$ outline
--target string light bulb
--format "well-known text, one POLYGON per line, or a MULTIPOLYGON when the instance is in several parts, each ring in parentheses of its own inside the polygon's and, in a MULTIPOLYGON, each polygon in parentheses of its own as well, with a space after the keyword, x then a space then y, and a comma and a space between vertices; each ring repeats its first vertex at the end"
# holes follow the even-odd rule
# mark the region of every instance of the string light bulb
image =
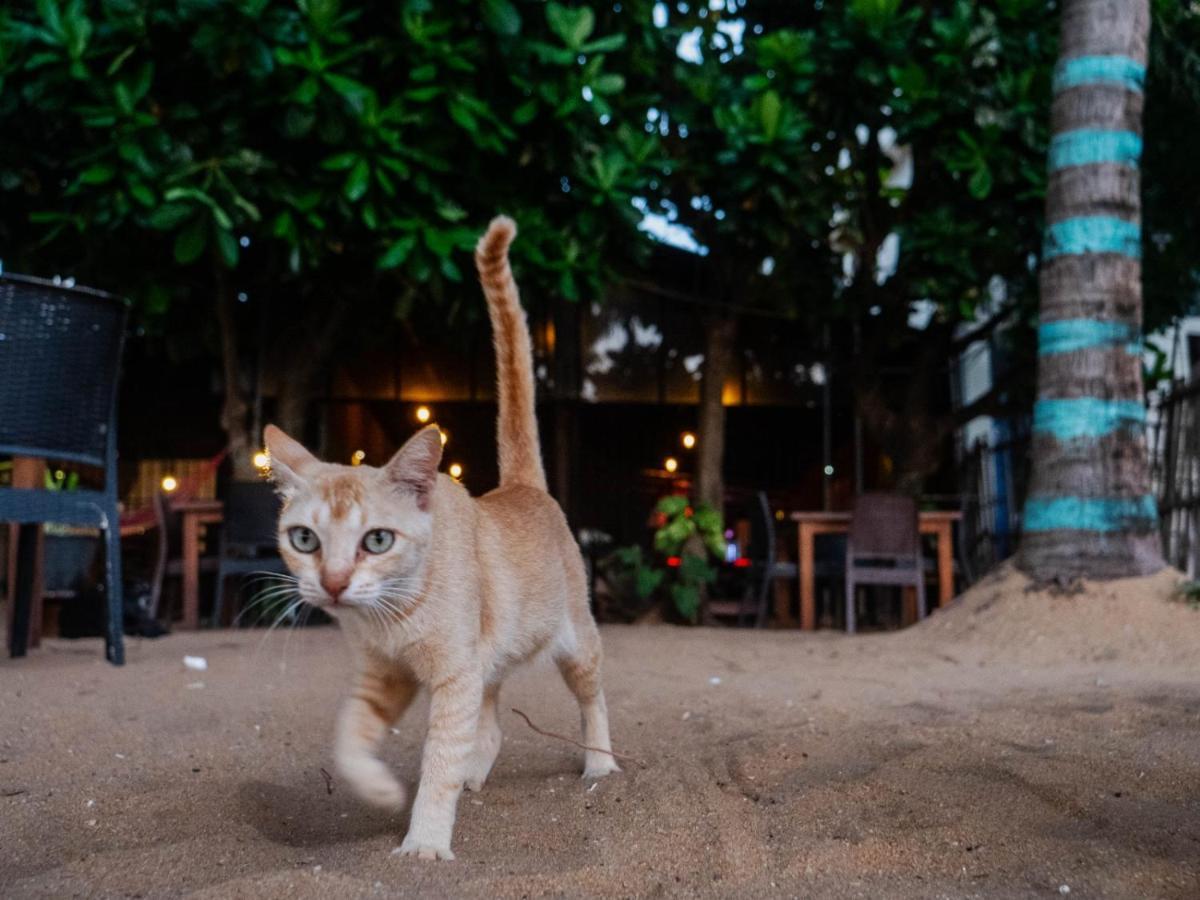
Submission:
POLYGON ((255 452, 252 458, 252 462, 255 468, 261 470, 269 469, 270 465, 270 456, 266 449, 255 452))
POLYGON ((443 429, 439 429, 439 435, 442 447, 444 447, 447 445, 449 438, 448 432, 443 429))
POLYGON ((161 481, 161 487, 164 492, 170 493, 176 490, 178 486, 178 481, 173 475, 165 475, 161 481))
POLYGON ((415 414, 419 423, 424 424, 429 422, 432 416, 432 411, 426 406, 422 405, 417 407, 415 414))
POLYGON ((674 474, 678 468, 678 461, 673 457, 667 457, 664 462, 664 467, 667 472, 674 474))
POLYGON ((460 480, 463 474, 463 466, 457 462, 451 464, 448 468, 449 475, 456 480, 460 480))
POLYGON ((689 431, 684 431, 681 436, 681 443, 684 448, 690 450, 695 447, 697 440, 695 434, 689 431))
POLYGON ((354 452, 351 457, 351 466, 357 466, 362 464, 365 458, 365 451, 359 449, 354 452))

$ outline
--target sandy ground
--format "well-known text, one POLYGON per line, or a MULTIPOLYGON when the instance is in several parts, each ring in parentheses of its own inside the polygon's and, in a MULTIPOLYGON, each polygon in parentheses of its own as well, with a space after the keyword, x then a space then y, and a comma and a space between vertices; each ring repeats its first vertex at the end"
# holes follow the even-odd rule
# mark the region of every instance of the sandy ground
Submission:
MULTIPOLYGON (((96 642, 53 642, 24 661, 0 661, 0 894, 4 897, 524 897, 547 896, 1052 897, 1198 898, 1200 889, 1200 612, 1169 601, 1170 575, 1057 597, 1026 593, 1020 576, 1002 572, 918 628, 894 635, 696 630, 656 626, 607 627, 608 691, 617 748, 642 760, 591 788, 579 779, 578 751, 533 733, 513 713, 504 714, 505 746, 484 793, 463 795, 452 863, 424 863, 392 855, 406 822, 361 807, 335 779, 327 790, 332 723, 348 675, 341 637, 333 627, 284 633, 210 632, 131 642, 126 669, 107 667, 96 642), (185 653, 207 658, 207 672, 184 668, 185 653)), ((577 715, 554 670, 537 664, 512 679, 502 705, 524 708, 543 728, 575 734, 577 715)), ((415 708, 386 747, 386 757, 410 780, 416 776, 423 709, 415 708)))

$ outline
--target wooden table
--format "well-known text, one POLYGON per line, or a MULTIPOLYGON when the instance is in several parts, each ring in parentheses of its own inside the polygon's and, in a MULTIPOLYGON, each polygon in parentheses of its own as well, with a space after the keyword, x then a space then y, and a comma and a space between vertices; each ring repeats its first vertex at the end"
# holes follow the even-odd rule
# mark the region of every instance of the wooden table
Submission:
POLYGON ((181 515, 182 537, 182 571, 183 629, 196 630, 199 626, 199 598, 200 538, 203 527, 210 524, 220 524, 223 520, 223 503, 218 500, 182 499, 170 501, 170 510, 181 515))
MULTIPOLYGON (((813 630, 816 626, 814 539, 819 534, 848 534, 851 520, 851 512, 793 512, 790 518, 798 524, 798 572, 801 620, 800 627, 805 630, 813 630)), ((953 597, 953 524, 962 518, 959 511, 927 511, 919 513, 919 530, 921 534, 935 536, 938 571, 938 607, 948 604, 953 597)))

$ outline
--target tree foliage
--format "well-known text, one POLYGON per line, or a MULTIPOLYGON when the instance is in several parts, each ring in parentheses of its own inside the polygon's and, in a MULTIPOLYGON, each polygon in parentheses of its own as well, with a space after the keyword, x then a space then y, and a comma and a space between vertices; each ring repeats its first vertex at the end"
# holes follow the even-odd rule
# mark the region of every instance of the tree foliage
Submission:
MULTIPOLYGON (((948 409, 948 368, 968 330, 1032 315, 1040 243, 1051 68, 1056 50, 1056 9, 1044 0, 853 0, 847 3, 726 0, 722 3, 405 0, 379 5, 356 0, 35 0, 0 12, 0 247, 10 267, 68 273, 137 297, 144 327, 194 345, 198 332, 230 354, 230 340, 218 340, 214 301, 233 292, 250 298, 228 317, 243 338, 225 375, 245 370, 246 345, 264 342, 268 369, 308 372, 292 384, 311 384, 333 344, 349 351, 384 319, 431 309, 450 322, 480 311, 470 278, 470 247, 484 222, 499 210, 516 216, 523 233, 515 248, 527 297, 555 301, 596 300, 620 274, 657 280, 644 214, 684 230, 696 244, 698 277, 685 288, 715 306, 797 317, 829 335, 830 358, 849 360, 859 409, 876 440, 918 476, 930 471, 943 438, 967 415, 1023 398, 1019 364, 1013 382, 959 415, 948 409)), ((1195 234, 1160 170, 1194 182, 1185 142, 1155 138, 1159 122, 1196 129, 1195 12, 1161 4, 1147 115, 1147 218, 1153 229, 1148 296, 1160 322, 1194 286, 1195 234)), ((1018 363, 1029 341, 1011 344, 1018 363)))

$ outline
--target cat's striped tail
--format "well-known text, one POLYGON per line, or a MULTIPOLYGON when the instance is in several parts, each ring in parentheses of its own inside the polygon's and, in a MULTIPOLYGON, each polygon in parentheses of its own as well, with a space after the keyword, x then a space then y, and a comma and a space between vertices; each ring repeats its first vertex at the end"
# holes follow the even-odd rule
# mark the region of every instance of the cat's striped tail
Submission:
POLYGON ((498 424, 500 485, 521 484, 546 490, 547 484, 542 462, 535 410, 535 389, 531 341, 525 316, 508 260, 508 249, 516 234, 516 226, 511 218, 500 216, 493 220, 477 245, 475 255, 477 269, 489 309, 496 355, 499 405, 498 424))

